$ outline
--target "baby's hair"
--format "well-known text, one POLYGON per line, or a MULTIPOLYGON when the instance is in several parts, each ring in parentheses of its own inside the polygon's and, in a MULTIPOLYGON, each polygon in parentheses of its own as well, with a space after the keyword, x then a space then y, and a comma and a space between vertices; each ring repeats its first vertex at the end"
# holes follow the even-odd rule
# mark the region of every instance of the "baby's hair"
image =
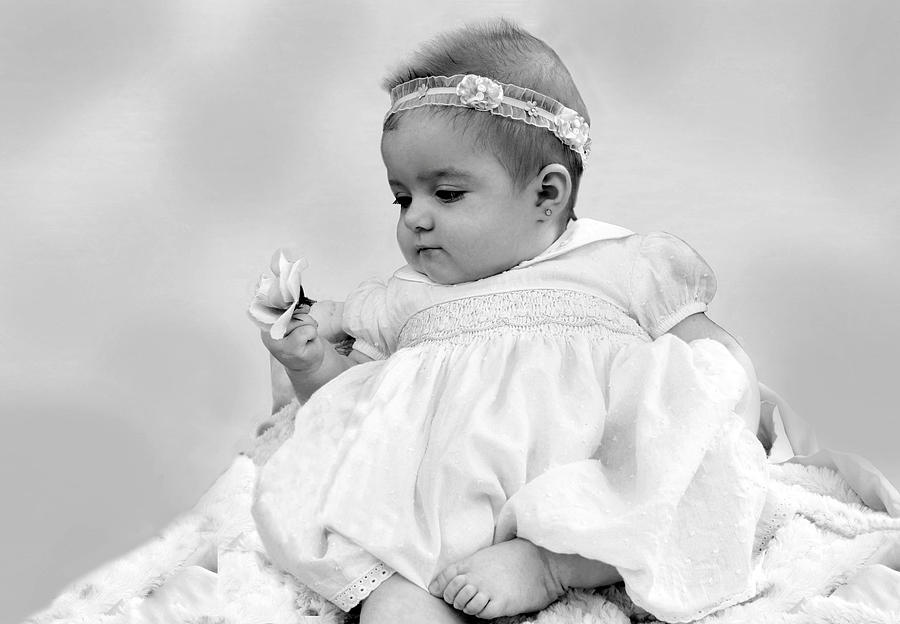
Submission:
MULTIPOLYGON (((567 68, 551 47, 510 21, 501 19, 487 23, 467 26, 438 36, 424 45, 404 64, 385 78, 383 85, 386 90, 413 79, 430 76, 450 76, 458 74, 474 74, 530 89, 558 100, 590 121, 585 105, 567 68)), ((517 185, 523 186, 545 166, 558 162, 566 167, 572 179, 572 192, 568 206, 569 218, 574 219, 574 206, 583 169, 581 157, 565 145, 551 132, 511 119, 465 108, 434 106, 414 109, 429 114, 463 118, 466 132, 472 132, 482 146, 493 154, 509 173, 517 185)), ((411 111, 401 111, 390 116, 384 123, 385 132, 396 128, 401 117, 411 111)))

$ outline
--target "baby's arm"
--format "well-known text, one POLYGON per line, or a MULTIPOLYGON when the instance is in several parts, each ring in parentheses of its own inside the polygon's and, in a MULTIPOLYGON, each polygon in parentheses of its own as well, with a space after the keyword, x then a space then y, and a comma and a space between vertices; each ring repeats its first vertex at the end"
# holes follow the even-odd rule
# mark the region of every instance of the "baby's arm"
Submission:
POLYGON ((321 301, 290 320, 284 338, 279 340, 273 339, 267 331, 261 331, 262 341, 275 359, 283 365, 296 395, 301 402, 305 402, 313 393, 326 383, 354 365, 372 360, 356 350, 345 356, 338 353, 331 343, 339 341, 343 334, 340 324, 342 305, 338 303, 321 301))
POLYGON ((754 366, 742 347, 731 335, 701 312, 689 316, 671 328, 668 332, 686 342, 706 338, 715 340, 724 345, 746 372, 748 379, 748 390, 736 410, 738 415, 742 417, 752 432, 756 433, 759 429, 760 409, 759 387, 754 366))

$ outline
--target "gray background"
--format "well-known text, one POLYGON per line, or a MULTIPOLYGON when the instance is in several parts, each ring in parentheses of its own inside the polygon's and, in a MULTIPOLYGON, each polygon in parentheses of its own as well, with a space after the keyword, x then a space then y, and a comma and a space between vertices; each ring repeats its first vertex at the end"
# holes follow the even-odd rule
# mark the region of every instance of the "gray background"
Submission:
POLYGON ((385 69, 426 36, 488 14, 512 16, 556 48, 573 73, 593 116, 595 148, 578 212, 639 230, 665 229, 689 241, 715 268, 721 285, 710 316, 743 341, 763 380, 783 393, 830 445, 868 456, 897 482, 896 365, 900 343, 900 175, 900 4, 861 0, 614 2, 307 2, 293 1, 95 2, 8 1, 0 4, 0 353, 0 475, 3 499, 0 621, 12 621, 45 604, 65 583, 145 540, 198 497, 249 438, 250 424, 268 411, 268 358, 244 312, 253 285, 274 247, 294 243, 310 258, 307 289, 318 298, 338 298, 367 276, 387 274, 402 262, 392 237, 395 214, 379 157, 379 129, 388 98, 377 86, 385 69))

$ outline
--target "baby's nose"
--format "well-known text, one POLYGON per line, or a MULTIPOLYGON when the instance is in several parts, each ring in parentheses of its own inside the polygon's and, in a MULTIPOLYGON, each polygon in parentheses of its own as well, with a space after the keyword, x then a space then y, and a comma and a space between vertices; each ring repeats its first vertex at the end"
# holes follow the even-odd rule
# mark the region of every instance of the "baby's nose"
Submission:
POLYGON ((425 202, 413 200, 404 212, 403 217, 405 225, 412 230, 429 230, 433 228, 433 215, 425 202))

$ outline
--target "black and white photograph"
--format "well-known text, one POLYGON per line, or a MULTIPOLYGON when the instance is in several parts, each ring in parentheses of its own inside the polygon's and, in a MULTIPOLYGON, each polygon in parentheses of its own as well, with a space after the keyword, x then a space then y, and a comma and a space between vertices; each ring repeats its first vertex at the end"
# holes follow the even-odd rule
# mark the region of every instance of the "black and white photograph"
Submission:
POLYGON ((0 3, 0 474, 1 621, 28 624, 465 624, 651 624, 655 623, 896 624, 900 616, 900 4, 887 0, 449 0, 445 2, 264 0, 7 0, 0 3))

